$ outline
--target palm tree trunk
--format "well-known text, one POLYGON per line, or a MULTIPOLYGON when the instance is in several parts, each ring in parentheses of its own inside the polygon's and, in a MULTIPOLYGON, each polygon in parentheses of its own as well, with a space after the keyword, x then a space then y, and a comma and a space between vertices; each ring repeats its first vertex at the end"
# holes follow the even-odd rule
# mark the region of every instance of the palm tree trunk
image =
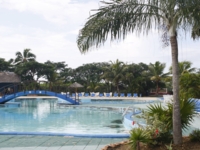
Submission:
POLYGON ((159 88, 158 83, 157 81, 156 90, 156 96, 158 96, 158 90, 159 88))
POLYGON ((171 50, 172 58, 172 65, 173 83, 173 116, 173 136, 174 144, 176 144, 177 145, 182 143, 182 136, 181 123, 180 108, 179 91, 179 76, 178 59, 178 51, 177 36, 175 35, 170 37, 171 50))
POLYGON ((137 150, 140 150, 140 143, 141 142, 137 141, 137 150))
POLYGON ((116 82, 116 86, 118 94, 120 94, 118 83, 119 82, 116 82))

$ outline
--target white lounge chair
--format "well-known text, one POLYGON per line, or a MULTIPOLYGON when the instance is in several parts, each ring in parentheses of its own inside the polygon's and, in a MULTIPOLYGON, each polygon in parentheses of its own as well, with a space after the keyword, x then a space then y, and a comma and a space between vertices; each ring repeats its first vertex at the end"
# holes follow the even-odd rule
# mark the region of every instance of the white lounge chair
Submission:
POLYGON ((96 92, 95 95, 97 98, 99 96, 99 92, 96 92))

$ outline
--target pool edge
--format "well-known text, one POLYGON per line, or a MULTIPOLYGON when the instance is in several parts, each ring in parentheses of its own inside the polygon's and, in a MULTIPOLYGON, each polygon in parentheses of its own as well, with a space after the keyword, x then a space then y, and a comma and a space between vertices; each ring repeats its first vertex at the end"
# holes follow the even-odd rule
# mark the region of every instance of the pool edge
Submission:
POLYGON ((130 136, 131 135, 127 133, 125 134, 126 133, 122 134, 81 134, 65 133, 59 133, 43 132, 0 132, 0 135, 25 135, 29 136, 27 135, 43 136, 59 136, 74 137, 90 138, 129 138, 130 136))

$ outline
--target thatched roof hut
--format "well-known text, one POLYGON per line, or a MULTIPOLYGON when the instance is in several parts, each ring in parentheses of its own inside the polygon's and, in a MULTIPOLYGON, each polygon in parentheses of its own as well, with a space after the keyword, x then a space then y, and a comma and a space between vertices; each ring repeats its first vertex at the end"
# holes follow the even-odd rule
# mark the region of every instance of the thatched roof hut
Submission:
POLYGON ((21 80, 19 76, 13 72, 0 72, 0 83, 17 83, 21 82, 21 80))

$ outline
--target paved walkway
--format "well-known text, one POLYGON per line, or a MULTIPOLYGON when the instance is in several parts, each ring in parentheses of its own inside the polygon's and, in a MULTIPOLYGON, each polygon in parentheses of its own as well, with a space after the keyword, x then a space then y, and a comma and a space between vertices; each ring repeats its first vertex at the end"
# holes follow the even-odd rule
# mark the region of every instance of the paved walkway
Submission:
POLYGON ((0 150, 100 150, 106 145, 113 143, 115 143, 126 140, 127 139, 117 138, 77 138, 73 137, 53 136, 33 136, 7 135, 0 135, 0 150))

